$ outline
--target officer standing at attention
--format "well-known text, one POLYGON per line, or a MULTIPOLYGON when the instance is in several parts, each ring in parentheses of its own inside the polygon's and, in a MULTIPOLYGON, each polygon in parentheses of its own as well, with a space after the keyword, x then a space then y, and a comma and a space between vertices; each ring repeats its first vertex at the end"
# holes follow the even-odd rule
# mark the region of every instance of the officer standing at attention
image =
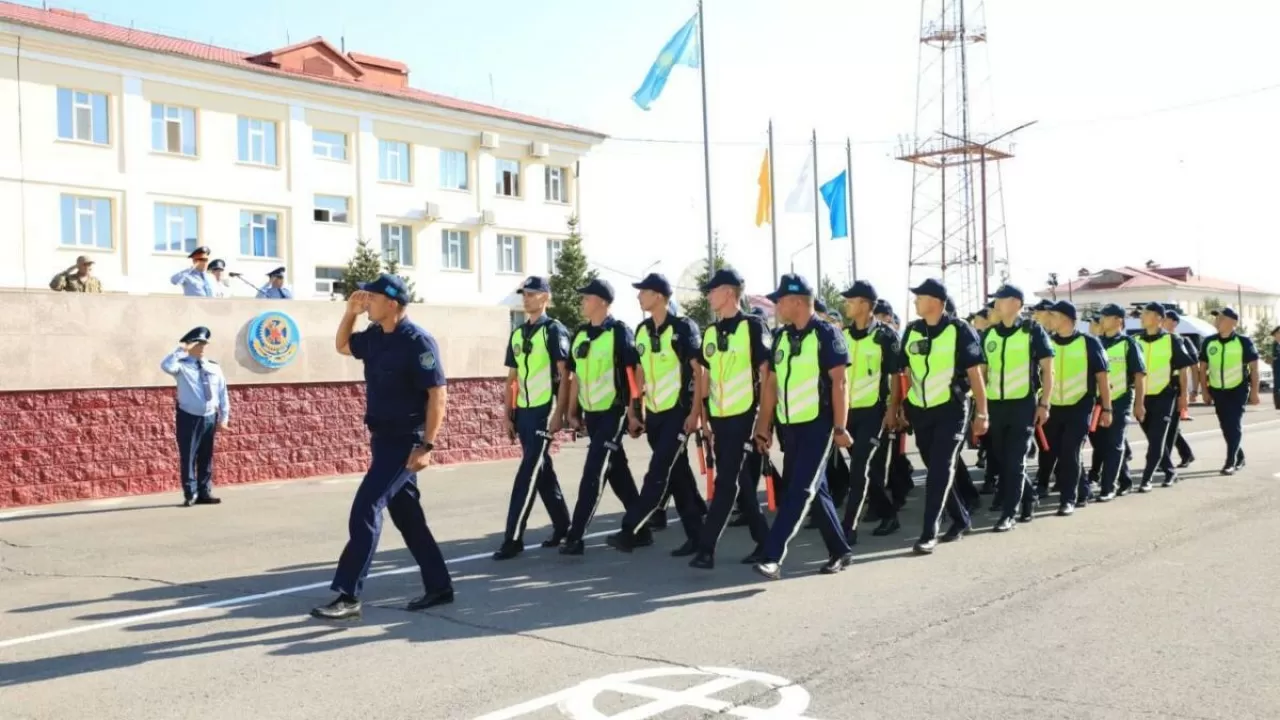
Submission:
POLYGON ((212 495, 213 454, 216 430, 229 428, 229 398, 225 377, 215 361, 204 358, 212 334, 207 327, 195 327, 180 339, 180 346, 160 361, 161 370, 176 378, 176 437, 180 461, 180 473, 184 496, 184 508, 193 505, 219 504, 222 500, 212 495))
POLYGON ((959 540, 971 527, 967 509, 953 490, 958 455, 969 432, 979 437, 988 431, 988 419, 981 343, 972 327, 959 319, 944 313, 948 290, 939 279, 928 279, 910 291, 916 295, 916 312, 922 318, 906 325, 899 364, 909 373, 910 385, 897 422, 900 427, 909 424, 914 430, 919 451, 927 469, 923 533, 913 549, 919 555, 935 551, 944 504, 953 522, 941 541, 948 542, 959 540), (970 427, 967 396, 972 388, 977 411, 970 427))
POLYGON ((511 332, 504 364, 509 368, 508 384, 514 385, 515 392, 506 394, 508 437, 518 438, 522 448, 522 459, 515 476, 503 540, 492 559, 503 560, 512 558, 524 551, 524 536, 536 491, 552 521, 553 535, 541 543, 544 548, 557 547, 568 533, 570 515, 557 478, 550 453, 552 438, 565 424, 564 414, 568 406, 569 383, 565 382, 569 352, 569 333, 561 323, 547 316, 545 311, 550 299, 550 286, 545 278, 533 276, 526 279, 519 289, 527 321, 511 332))
MULTIPOLYGON (((1184 393, 1190 399, 1193 382, 1199 369, 1199 349, 1193 341, 1177 332, 1181 319, 1177 310, 1166 304, 1162 323, 1164 330, 1182 343, 1186 353, 1191 359, 1193 364, 1189 370, 1185 381, 1187 386, 1184 393)), ((1176 448, 1180 461, 1176 468, 1183 469, 1188 468, 1195 460, 1194 454, 1181 432, 1181 411, 1173 415, 1170 430, 1166 440, 1166 453, 1172 458, 1172 451, 1176 448)), ((1184 382, 1182 378, 1176 376, 1173 380, 1175 387, 1184 382)))
POLYGON ((172 284, 181 286, 184 296, 201 297, 215 297, 214 286, 215 280, 207 271, 211 250, 206 246, 199 246, 189 256, 192 262, 192 266, 175 274, 171 278, 172 284))
POLYGON ((574 334, 567 366, 570 373, 568 420, 575 431, 585 422, 589 445, 569 532, 559 553, 578 557, 585 552, 584 535, 596 512, 606 480, 627 511, 634 507, 639 498, 622 443, 629 426, 639 427, 639 386, 632 381, 639 363, 632 330, 609 314, 615 296, 611 283, 596 278, 577 291, 581 296, 582 315, 588 320, 574 334))
POLYGON ((1147 391, 1144 404, 1134 408, 1135 418, 1139 420, 1148 443, 1146 461, 1138 492, 1150 492, 1153 474, 1158 470, 1165 474, 1164 487, 1170 487, 1178 479, 1167 449, 1167 440, 1173 418, 1188 407, 1186 393, 1188 369, 1194 364, 1181 340, 1162 329, 1165 307, 1159 303, 1153 302, 1146 305, 1141 313, 1142 333, 1136 339, 1142 352, 1147 373, 1147 391), (1180 383, 1173 382, 1175 375, 1181 379, 1180 383))
POLYGON ((770 530, 757 500, 761 461, 755 451, 753 439, 763 386, 768 380, 772 334, 761 317, 741 313, 742 277, 733 269, 720 269, 701 288, 718 320, 703 332, 700 359, 705 371, 701 374, 703 403, 701 419, 712 442, 717 472, 708 510, 697 541, 696 554, 689 563, 691 567, 708 570, 713 569, 716 546, 729 520, 730 512, 735 504, 757 547, 742 561, 748 565, 763 561, 763 546, 770 530))
POLYGON ((769 376, 772 381, 766 381, 754 435, 758 452, 767 453, 772 442, 773 422, 776 417, 780 442, 785 448, 783 472, 786 488, 765 544, 763 559, 752 567, 759 574, 772 580, 779 579, 789 544, 816 495, 819 505, 817 523, 829 556, 821 571, 825 574, 838 573, 852 562, 852 555, 827 487, 826 464, 833 447, 848 450, 854 442, 847 428, 848 410, 847 367, 850 359, 842 334, 815 314, 813 290, 803 277, 786 273, 768 299, 777 305, 779 317, 787 323, 774 344, 769 376))
POLYGON ((651 520, 664 506, 668 496, 673 497, 687 539, 675 556, 693 555, 706 507, 698 492, 687 454, 688 438, 698 428, 700 416, 701 332, 694 321, 668 313, 672 288, 665 276, 653 272, 632 286, 638 290, 638 302, 649 317, 642 321, 636 332, 636 351, 640 360, 637 382, 643 389, 645 431, 652 454, 637 502, 627 508, 620 532, 607 538, 610 545, 623 552, 630 552, 636 547, 652 544, 651 520))
POLYGON ((1232 475, 1244 465, 1244 454, 1242 449, 1243 417, 1246 405, 1258 405, 1260 401, 1259 355, 1252 339, 1236 332, 1239 315, 1233 308, 1227 307, 1219 312, 1217 334, 1205 340, 1201 357, 1201 367, 1207 377, 1207 401, 1213 404, 1227 447, 1226 459, 1220 473, 1227 476, 1232 475))
POLYGON ((428 527, 421 506, 416 474, 428 468, 435 440, 444 419, 446 404, 446 379, 435 337, 406 317, 407 288, 399 277, 384 273, 374 282, 364 283, 349 298, 334 341, 337 352, 363 361, 366 386, 365 422, 371 434, 371 463, 353 499, 349 522, 349 539, 339 559, 331 589, 340 594, 332 603, 312 609, 312 617, 331 620, 355 619, 361 615, 360 595, 379 541, 385 507, 420 569, 426 594, 408 603, 407 610, 415 611, 453 602, 454 593, 443 555, 428 527), (371 323, 364 331, 352 332, 359 314, 366 312, 371 323))
POLYGON ((1003 532, 1015 529, 1017 521, 1029 522, 1033 519, 1037 496, 1025 473, 1026 449, 1032 441, 1035 427, 1043 427, 1049 415, 1048 396, 1054 388, 1053 362, 1054 351, 1047 334, 1040 325, 1020 318, 1025 294, 1016 286, 1004 284, 995 292, 997 322, 982 334, 982 344, 987 369, 986 384, 990 422, 988 437, 991 443, 991 455, 989 461, 1002 469, 998 498, 1001 515, 993 531, 1003 532), (1037 401, 1038 392, 1045 394, 1037 401))
POLYGON ((279 267, 268 273, 268 284, 260 289, 257 297, 269 299, 292 299, 293 296, 290 290, 284 286, 285 267, 279 267))
POLYGON ((1146 382, 1146 370, 1145 361, 1136 341, 1124 331, 1125 321, 1125 309, 1114 303, 1102 307, 1099 318, 1100 332, 1099 339, 1108 357, 1108 381, 1113 412, 1112 423, 1108 428, 1099 428, 1095 452, 1103 458, 1100 473, 1100 502, 1106 502, 1128 493, 1132 487, 1129 465, 1129 450, 1126 435, 1128 418, 1133 410, 1145 406, 1146 382))
POLYGON ((872 465, 871 458, 879 454, 883 461, 886 456, 877 452, 884 438, 887 426, 898 413, 898 407, 890 407, 893 386, 898 384, 901 369, 898 364, 900 351, 898 336, 893 330, 874 319, 872 312, 878 299, 876 289, 868 282, 858 281, 842 293, 846 316, 850 318, 849 325, 842 330, 849 357, 847 375, 848 401, 847 428, 854 441, 849 453, 850 492, 842 523, 842 530, 849 544, 856 544, 858 522, 866 499, 870 497, 876 514, 880 519, 879 536, 898 530, 897 512, 884 490, 887 462, 872 465))

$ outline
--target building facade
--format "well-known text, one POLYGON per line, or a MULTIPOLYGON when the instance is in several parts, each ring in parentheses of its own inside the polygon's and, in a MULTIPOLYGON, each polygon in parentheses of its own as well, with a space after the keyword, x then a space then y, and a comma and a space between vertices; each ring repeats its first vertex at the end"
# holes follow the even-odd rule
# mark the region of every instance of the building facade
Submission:
MULTIPOLYGON (((408 67, 393 60, 340 51, 320 38, 256 56, 96 22, 81 14, 0 3, 0 247, 8 260, 0 265, 0 287, 41 288, 82 254, 91 258, 107 292, 176 293, 168 278, 188 265, 189 251, 201 244, 256 287, 274 267, 285 266, 297 299, 328 299, 361 238, 396 262, 426 302, 485 305, 502 303, 524 275, 550 273, 570 216, 579 212, 581 161, 604 137, 592 131, 438 96, 408 87, 408 67)), ((232 279, 232 293, 252 296, 250 285, 232 279)))

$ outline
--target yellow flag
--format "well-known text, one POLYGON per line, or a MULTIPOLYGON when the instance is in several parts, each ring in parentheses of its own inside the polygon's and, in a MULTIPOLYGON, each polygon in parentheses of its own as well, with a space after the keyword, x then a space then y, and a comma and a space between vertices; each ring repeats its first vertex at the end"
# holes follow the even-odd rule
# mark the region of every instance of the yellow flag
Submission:
POLYGON ((755 224, 759 227, 766 223, 772 223, 772 209, 770 175, 770 157, 767 148, 763 157, 758 179, 759 191, 755 224))

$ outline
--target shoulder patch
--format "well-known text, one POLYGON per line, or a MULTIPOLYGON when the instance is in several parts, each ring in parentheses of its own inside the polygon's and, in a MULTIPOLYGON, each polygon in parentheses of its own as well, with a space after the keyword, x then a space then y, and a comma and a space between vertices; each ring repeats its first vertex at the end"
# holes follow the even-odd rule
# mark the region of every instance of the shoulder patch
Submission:
POLYGON ((844 334, 841 330, 840 332, 830 332, 831 338, 830 344, 833 350, 838 353, 843 353, 847 352, 847 346, 844 334))
POLYGON ((559 335, 559 347, 561 352, 567 354, 570 348, 570 342, 568 336, 564 332, 559 335))
POLYGON ((432 370, 436 368, 437 364, 437 360, 434 353, 429 350, 419 355, 419 363, 422 368, 428 370, 432 370))

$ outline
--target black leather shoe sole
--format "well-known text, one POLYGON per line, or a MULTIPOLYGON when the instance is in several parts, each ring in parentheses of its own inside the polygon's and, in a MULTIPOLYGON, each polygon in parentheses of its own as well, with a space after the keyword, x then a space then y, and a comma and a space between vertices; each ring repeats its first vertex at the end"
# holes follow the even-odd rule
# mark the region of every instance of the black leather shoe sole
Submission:
POLYGON ((559 554, 569 556, 582 556, 585 552, 585 543, 580 539, 575 541, 567 541, 560 547, 559 554))
POLYGON ((339 607, 327 606, 315 608, 310 611, 311 617, 322 620, 337 621, 352 621, 360 619, 362 615, 362 609, 360 604, 340 606, 339 607))
POLYGON ((418 611, 445 604, 450 604, 454 602, 454 592, 451 588, 450 590, 431 592, 425 594, 419 598, 408 603, 406 609, 410 611, 418 611))
POLYGON ((222 500, 219 498, 211 496, 204 497, 199 497, 195 499, 194 504, 199 505, 214 505, 221 504, 222 500))

